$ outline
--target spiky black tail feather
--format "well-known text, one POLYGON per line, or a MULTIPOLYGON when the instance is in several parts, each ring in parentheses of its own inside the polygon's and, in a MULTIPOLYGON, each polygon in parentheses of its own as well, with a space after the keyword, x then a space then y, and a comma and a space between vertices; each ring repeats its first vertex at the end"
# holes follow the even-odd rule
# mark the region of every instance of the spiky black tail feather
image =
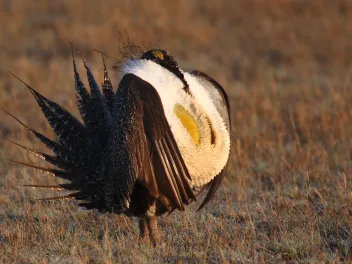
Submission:
POLYGON ((38 132, 30 128, 18 119, 6 111, 11 116, 44 144, 53 152, 53 156, 33 150, 11 140, 8 140, 58 168, 54 169, 41 167, 17 161, 12 161, 18 164, 32 168, 55 176, 70 181, 70 184, 62 184, 55 186, 31 185, 24 185, 29 187, 50 188, 69 190, 75 190, 78 191, 64 196, 49 198, 45 199, 65 199, 74 198, 78 200, 84 200, 79 205, 83 206, 90 209, 106 210, 103 197, 102 179, 103 169, 101 165, 103 151, 106 146, 111 122, 111 116, 113 100, 115 95, 111 84, 103 56, 104 71, 103 94, 100 90, 87 64, 82 57, 87 76, 90 90, 89 93, 82 82, 76 67, 75 59, 72 52, 75 85, 77 105, 84 124, 83 124, 64 108, 52 101, 48 99, 13 74, 11 74, 25 84, 34 97, 57 137, 58 142, 52 140, 38 132))

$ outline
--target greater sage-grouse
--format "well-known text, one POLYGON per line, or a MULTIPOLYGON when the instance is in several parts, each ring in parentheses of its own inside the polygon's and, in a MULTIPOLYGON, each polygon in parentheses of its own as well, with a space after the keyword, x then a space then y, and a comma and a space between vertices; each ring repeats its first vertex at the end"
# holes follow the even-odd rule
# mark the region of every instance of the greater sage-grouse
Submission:
POLYGON ((91 92, 88 92, 81 80, 73 56, 73 66, 77 104, 83 123, 62 107, 48 99, 26 84, 56 135, 57 140, 53 140, 19 122, 53 152, 53 156, 30 149, 15 143, 57 167, 58 169, 47 168, 16 162, 53 175, 71 182, 54 186, 29 185, 35 187, 47 187, 75 191, 67 195, 48 199, 58 199, 73 198, 80 201, 79 205, 85 208, 139 217, 141 237, 149 238, 156 243, 161 239, 157 229, 156 216, 178 209, 182 211, 184 207, 194 201, 199 194, 207 189, 207 193, 199 209, 209 202, 217 190, 224 177, 229 158, 230 144, 230 110, 228 97, 219 83, 200 71, 185 72, 180 69, 171 55, 163 50, 149 50, 139 58, 130 57, 122 63, 123 76, 115 92, 104 63, 104 79, 101 92, 89 68, 83 59, 91 92))

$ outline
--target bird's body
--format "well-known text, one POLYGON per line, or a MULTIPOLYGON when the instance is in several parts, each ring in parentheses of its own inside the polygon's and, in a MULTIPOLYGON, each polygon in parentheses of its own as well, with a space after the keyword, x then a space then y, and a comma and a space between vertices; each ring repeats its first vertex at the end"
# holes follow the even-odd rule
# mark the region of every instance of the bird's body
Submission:
POLYGON ((60 169, 48 169, 21 163, 70 181, 70 183, 59 185, 64 189, 77 191, 61 198, 74 198, 80 201, 80 205, 88 209, 93 209, 141 217, 140 226, 142 234, 146 235, 148 230, 155 241, 159 239, 156 224, 155 216, 178 209, 184 211, 184 206, 193 202, 200 193, 208 187, 208 192, 201 206, 202 207, 212 198, 224 176, 229 158, 230 142, 230 128, 229 103, 225 92, 218 83, 203 73, 196 71, 190 73, 181 71, 171 56, 163 50, 151 50, 146 52, 139 58, 131 58, 123 64, 123 76, 115 93, 104 64, 104 81, 101 92, 85 62, 90 90, 90 94, 82 83, 74 62, 74 71, 77 105, 84 123, 80 122, 67 111, 52 101, 46 98, 27 85, 57 136, 56 142, 29 128, 25 127, 54 152, 53 156, 27 149, 60 169))
POLYGON ((133 74, 139 77, 153 86, 160 97, 164 109, 165 115, 187 167, 192 179, 191 184, 194 186, 199 187, 209 182, 223 169, 226 164, 228 159, 230 142, 226 125, 225 117, 221 116, 211 98, 212 94, 207 91, 212 88, 210 83, 200 82, 199 77, 186 72, 183 73, 185 80, 189 86, 189 91, 184 90, 184 85, 180 79, 170 71, 153 61, 137 60, 130 60, 125 63, 124 68, 124 74, 133 74), (195 123, 192 130, 191 123, 195 123), (192 136, 190 131, 197 135, 192 136))

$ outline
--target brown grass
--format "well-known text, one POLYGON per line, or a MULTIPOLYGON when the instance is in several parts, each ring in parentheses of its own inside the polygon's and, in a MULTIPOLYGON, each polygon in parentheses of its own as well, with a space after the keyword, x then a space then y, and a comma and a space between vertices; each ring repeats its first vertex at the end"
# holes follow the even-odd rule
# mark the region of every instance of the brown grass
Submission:
MULTIPOLYGON (((352 261, 352 121, 352 19, 352 1, 304 1, 294 0, 250 1, 246 0, 186 1, 165 5, 163 1, 77 1, 36 1, 35 5, 28 1, 0 0, 0 68, 11 70, 41 92, 76 113, 73 97, 73 78, 69 46, 62 33, 79 47, 95 73, 98 80, 102 78, 100 56, 92 50, 101 46, 114 57, 118 52, 118 30, 127 32, 132 41, 152 47, 159 45, 168 49, 185 69, 197 68, 206 72, 223 84, 231 99, 233 128, 232 135, 233 143, 232 166, 228 176, 215 200, 202 213, 195 213, 196 205, 190 206, 185 214, 176 212, 169 217, 159 218, 164 243, 155 248, 147 244, 138 242, 137 222, 122 216, 103 215, 78 209, 71 201, 41 203, 29 199, 53 195, 51 191, 25 189, 17 185, 36 183, 51 184, 55 179, 9 163, 7 158, 39 163, 36 159, 5 141, 7 137, 38 149, 43 147, 5 114, 0 114, 0 263, 166 263, 213 263, 226 262, 235 263, 294 262, 310 263, 352 261)), ((40 131, 53 135, 34 101, 22 84, 4 72, 0 70, 0 105, 40 131)))

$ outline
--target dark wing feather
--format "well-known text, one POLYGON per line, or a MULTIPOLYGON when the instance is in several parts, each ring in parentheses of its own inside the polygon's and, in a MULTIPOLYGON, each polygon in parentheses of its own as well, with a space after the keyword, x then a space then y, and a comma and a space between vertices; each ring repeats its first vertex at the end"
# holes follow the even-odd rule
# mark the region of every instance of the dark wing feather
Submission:
MULTIPOLYGON (((127 212, 131 204, 133 191, 138 179, 142 182, 152 184, 153 178, 153 172, 150 161, 147 142, 144 131, 143 116, 143 105, 132 82, 126 82, 123 77, 116 92, 113 108, 112 117, 112 123, 106 151, 104 155, 104 167, 106 168, 104 174, 104 192, 105 200, 108 206, 113 208, 114 212, 127 212)), ((154 194, 158 195, 155 191, 156 188, 149 186, 154 194)))
POLYGON ((217 109, 224 120, 229 131, 231 131, 231 113, 230 102, 227 94, 223 87, 216 81, 212 78, 206 74, 200 71, 196 70, 195 70, 190 73, 194 76, 201 82, 207 82, 211 84, 214 89, 209 90, 209 92, 213 95, 214 95, 213 99, 215 100, 217 109))
MULTIPOLYGON (((195 70, 190 73, 194 76, 201 82, 207 82, 212 86, 206 85, 204 86, 210 88, 209 92, 212 94, 212 98, 215 102, 217 109, 224 120, 230 134, 231 129, 230 106, 229 99, 226 92, 220 84, 206 74, 197 70, 195 70), (215 88, 213 89, 209 87, 215 88)), ((208 184, 207 189, 207 194, 199 208, 198 211, 202 209, 214 196, 225 176, 229 162, 229 159, 225 166, 219 174, 215 176, 215 178, 208 184)))
MULTIPOLYGON (((152 160, 154 174, 140 173, 138 179, 142 184, 146 184, 148 189, 154 189, 156 184, 159 193, 167 198, 171 203, 171 207, 183 210, 184 208, 183 204, 187 204, 191 201, 196 199, 187 181, 190 177, 189 173, 176 143, 165 115, 162 103, 160 97, 154 87, 140 78, 132 74, 125 74, 121 81, 117 93, 117 97, 121 90, 128 90, 132 94, 134 99, 142 103, 143 119, 144 130, 148 144, 148 151, 144 153, 148 156, 148 160, 152 160), (148 179, 142 177, 155 177, 155 179, 148 179), (148 182, 152 183, 153 187, 148 182)), ((145 164, 144 167, 149 167, 149 164, 145 164)), ((137 162, 143 164, 143 161, 137 162)))

